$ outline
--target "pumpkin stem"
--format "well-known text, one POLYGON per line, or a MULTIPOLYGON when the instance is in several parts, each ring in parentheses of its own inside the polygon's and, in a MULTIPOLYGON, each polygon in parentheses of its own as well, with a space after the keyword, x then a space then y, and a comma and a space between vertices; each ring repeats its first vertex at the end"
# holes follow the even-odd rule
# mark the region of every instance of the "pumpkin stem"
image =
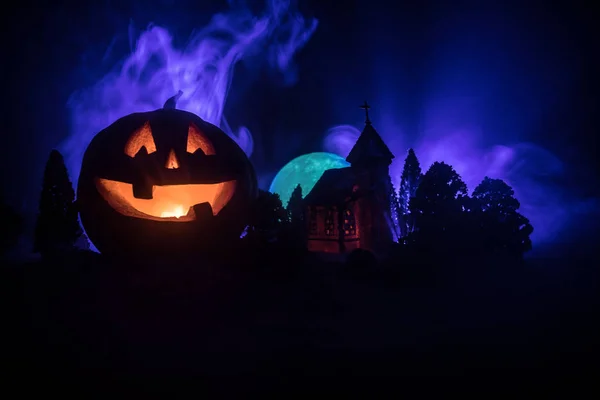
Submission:
POLYGON ((171 97, 164 103, 163 108, 164 109, 176 109, 176 104, 178 99, 182 96, 183 93, 180 89, 177 94, 171 97))

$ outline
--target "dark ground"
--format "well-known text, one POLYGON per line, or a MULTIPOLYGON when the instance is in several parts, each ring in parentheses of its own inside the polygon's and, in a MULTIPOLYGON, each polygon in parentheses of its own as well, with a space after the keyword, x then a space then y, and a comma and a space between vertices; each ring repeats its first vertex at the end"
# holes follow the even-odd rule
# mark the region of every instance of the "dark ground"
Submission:
MULTIPOLYGON (((354 385, 363 385, 369 394, 384 388, 369 382, 387 377, 452 376, 471 385, 484 379, 501 377, 503 388, 516 377, 532 382, 535 376, 544 379, 544 387, 567 375, 583 380, 599 376, 599 268, 590 258, 529 260, 524 266, 474 265, 460 271, 405 265, 371 271, 349 271, 341 264, 323 264, 310 259, 300 265, 216 266, 210 269, 198 262, 145 265, 141 268, 111 263, 94 253, 83 253, 69 261, 50 265, 41 262, 7 267, 2 280, 7 295, 4 330, 5 357, 14 383, 33 378, 67 384, 72 388, 91 379, 106 389, 115 383, 136 381, 146 387, 176 379, 227 383, 220 390, 243 392, 282 384, 297 391, 324 376, 337 393, 354 392, 354 385)), ((421 390, 445 390, 428 383, 421 390)), ((390 380, 399 390, 400 381, 390 380)))

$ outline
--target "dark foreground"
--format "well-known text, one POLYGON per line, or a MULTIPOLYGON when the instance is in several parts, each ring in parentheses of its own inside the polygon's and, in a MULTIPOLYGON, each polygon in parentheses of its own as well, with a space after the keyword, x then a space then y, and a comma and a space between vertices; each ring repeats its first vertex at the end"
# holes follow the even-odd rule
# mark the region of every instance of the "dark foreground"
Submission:
MULTIPOLYGON (((295 266, 284 262, 258 266, 203 266, 199 263, 147 264, 135 267, 106 261, 96 254, 83 254, 60 265, 37 263, 8 267, 3 280, 6 295, 4 318, 4 360, 13 378, 65 384, 72 388, 83 382, 95 382, 105 389, 114 384, 135 381, 147 389, 175 379, 223 384, 218 390, 244 392, 283 385, 296 391, 324 378, 338 393, 353 392, 358 384, 370 394, 383 388, 371 383, 384 377, 453 376, 473 384, 482 378, 518 377, 530 380, 542 376, 546 386, 554 382, 552 377, 571 376, 581 379, 598 377, 599 300, 598 269, 592 259, 531 260, 524 266, 473 266, 454 273, 424 266, 408 265, 385 269, 350 271, 340 264, 325 264, 309 259, 295 266)), ((445 390, 435 385, 424 385, 423 389, 445 390)))

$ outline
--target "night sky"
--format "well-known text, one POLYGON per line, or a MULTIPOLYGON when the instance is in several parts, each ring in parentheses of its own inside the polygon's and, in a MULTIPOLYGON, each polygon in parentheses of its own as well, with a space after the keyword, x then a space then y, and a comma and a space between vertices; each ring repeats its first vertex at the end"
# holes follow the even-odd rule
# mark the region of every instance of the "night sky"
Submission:
MULTIPOLYGON (((476 169, 511 150, 512 165, 499 167, 497 177, 509 179, 531 211, 538 207, 539 200, 532 199, 526 188, 554 201, 542 214, 582 208, 584 214, 595 208, 600 195, 597 164, 599 115, 598 80, 597 12, 576 2, 428 1, 399 3, 378 0, 334 2, 298 1, 299 12, 307 19, 316 18, 319 24, 307 43, 295 52, 293 66, 277 71, 255 50, 236 65, 224 112, 231 126, 247 126, 255 140, 252 158, 263 188, 267 188, 277 170, 294 157, 313 151, 332 150, 324 145, 328 129, 347 124, 362 130, 364 115, 358 107, 365 99, 372 104, 371 119, 398 159, 391 171, 396 174, 407 148, 414 145, 425 169, 433 159, 444 158, 461 172, 476 169), (514 176, 527 173, 526 181, 514 176)), ((34 219, 44 165, 51 148, 58 148, 73 133, 71 112, 67 105, 73 92, 93 86, 131 53, 129 31, 135 40, 151 21, 174 36, 174 47, 183 47, 193 31, 206 25, 214 13, 228 11, 226 1, 121 1, 100 1, 93 4, 66 2, 20 2, 5 15, 2 74, 8 93, 2 119, 8 122, 3 134, 4 194, 10 203, 34 219)), ((574 214, 564 213, 549 222, 531 215, 535 227, 556 225, 558 220, 573 219, 574 214)), ((261 11, 263 2, 251 1, 252 10, 261 11)), ((555 241, 556 231, 546 238, 555 241)))

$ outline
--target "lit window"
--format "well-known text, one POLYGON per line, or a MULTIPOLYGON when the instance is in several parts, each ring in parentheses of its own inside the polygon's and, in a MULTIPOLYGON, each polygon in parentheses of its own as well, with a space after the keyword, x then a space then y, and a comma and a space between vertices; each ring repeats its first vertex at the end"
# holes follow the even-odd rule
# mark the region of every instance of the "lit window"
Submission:
POLYGON ((353 214, 350 209, 346 209, 345 212, 346 217, 344 220, 344 234, 348 236, 351 236, 356 235, 355 222, 355 218, 353 214))
POLYGON ((335 217, 335 213, 333 209, 329 208, 326 212, 325 225, 325 231, 326 235, 331 236, 335 234, 335 225, 334 221, 335 217))

